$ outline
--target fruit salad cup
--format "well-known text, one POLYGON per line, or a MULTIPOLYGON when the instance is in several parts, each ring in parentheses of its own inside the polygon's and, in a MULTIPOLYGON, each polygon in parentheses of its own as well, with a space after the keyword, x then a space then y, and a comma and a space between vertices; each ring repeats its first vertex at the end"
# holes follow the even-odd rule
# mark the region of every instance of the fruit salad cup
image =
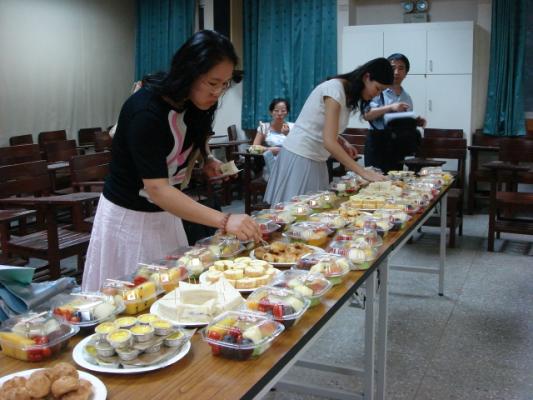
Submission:
POLYGON ((91 327, 99 324, 104 321, 114 318, 118 314, 124 311, 125 307, 123 300, 121 296, 116 296, 106 295, 100 292, 76 292, 69 294, 61 294, 52 298, 52 310, 53 314, 64 319, 69 323, 80 327, 91 327))
POLYGON ((248 310, 261 312, 270 315, 277 321, 283 324, 286 329, 296 324, 309 306, 310 301, 306 298, 292 290, 268 286, 257 289, 251 293, 246 302, 248 310))
POLYGON ((154 281, 147 280, 137 284, 131 281, 108 279, 103 284, 102 292, 109 295, 122 297, 125 307, 124 314, 131 315, 135 315, 149 308, 155 301, 160 291, 154 281))
POLYGON ((343 279, 348 273, 352 269, 352 265, 346 257, 340 255, 324 253, 314 253, 306 256, 299 260, 298 264, 296 266, 297 269, 309 271, 311 273, 323 275, 332 285, 336 285, 342 282, 343 279))
POLYGON ((333 239, 335 241, 353 241, 362 238, 369 244, 373 247, 379 247, 383 244, 383 240, 379 235, 376 230, 371 229, 353 228, 345 228, 340 230, 339 230, 333 239))
POLYGON ((3 323, 0 332, 0 345, 4 354, 19 360, 36 362, 46 360, 56 355, 67 347, 69 339, 79 332, 79 327, 69 324, 62 318, 55 316, 50 312, 44 312, 40 313, 31 313, 17 316, 9 319, 3 323))
POLYGON ((236 256, 244 250, 245 248, 236 236, 232 235, 215 235, 200 240, 196 242, 196 246, 208 248, 216 257, 221 258, 231 258, 236 256))
POLYGON ((246 360, 256 358, 265 352, 278 335, 285 329, 282 324, 271 319, 266 316, 255 313, 244 311, 228 311, 215 318, 201 333, 203 338, 209 345, 213 355, 238 360, 246 360))
POLYGON ((372 261, 375 260, 377 253, 376 248, 371 246, 363 239, 360 238, 353 241, 332 241, 326 250, 329 253, 342 256, 348 258, 348 259, 354 267, 351 269, 359 270, 368 269, 370 266, 372 261))
POLYGON ((273 287, 278 287, 290 289, 302 295, 310 300, 310 308, 320 303, 321 299, 328 290, 332 287, 332 283, 326 279, 325 279, 323 275, 311 273, 303 270, 293 270, 284 271, 278 275, 272 284, 273 287))
POLYGON ((149 263, 142 263, 138 264, 138 268, 134 275, 134 282, 138 283, 143 280, 146 281, 152 281, 163 291, 167 293, 175 289, 179 285, 179 281, 187 280, 189 273, 188 269, 183 265, 173 260, 162 259, 149 263))
POLYGON ((336 230, 342 228, 347 225, 349 221, 344 218, 337 212, 324 212, 320 213, 316 213, 311 215, 308 220, 311 222, 317 222, 325 224, 331 229, 336 230))
POLYGON ((219 257, 215 255, 211 249, 206 247, 183 247, 166 256, 167 261, 163 260, 150 263, 155 264, 177 267, 184 267, 188 273, 188 279, 197 280, 200 274, 209 268, 219 257))
POLYGON ((321 247, 327 243, 330 235, 332 235, 334 231, 325 224, 316 222, 297 222, 290 226, 285 233, 286 236, 295 241, 303 242, 309 245, 321 247))

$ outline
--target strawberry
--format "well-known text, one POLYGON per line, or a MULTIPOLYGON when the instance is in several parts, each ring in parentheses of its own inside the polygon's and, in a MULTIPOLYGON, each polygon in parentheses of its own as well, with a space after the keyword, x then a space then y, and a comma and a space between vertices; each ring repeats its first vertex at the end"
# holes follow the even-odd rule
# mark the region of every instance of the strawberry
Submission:
POLYGON ((275 319, 283 319, 284 313, 282 304, 276 304, 273 306, 272 313, 275 319))
POLYGON ((143 283, 148 281, 148 278, 147 278, 143 276, 138 275, 134 277, 133 282, 134 286, 138 286, 142 284, 143 283))
MULTIPOLYGON (((207 337, 213 340, 219 341, 222 339, 222 335, 216 331, 210 330, 209 330, 207 334, 207 337)), ((221 350, 221 346, 218 345, 213 343, 209 343, 213 355, 219 355, 221 350)))

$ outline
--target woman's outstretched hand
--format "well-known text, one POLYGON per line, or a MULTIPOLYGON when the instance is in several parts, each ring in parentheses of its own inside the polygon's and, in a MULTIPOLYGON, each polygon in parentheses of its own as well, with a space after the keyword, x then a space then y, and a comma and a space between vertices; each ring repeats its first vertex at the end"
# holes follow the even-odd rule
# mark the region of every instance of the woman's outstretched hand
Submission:
POLYGON ((231 214, 226 224, 225 230, 229 233, 234 234, 240 240, 253 240, 259 242, 262 238, 261 232, 257 224, 249 215, 245 214, 231 214))

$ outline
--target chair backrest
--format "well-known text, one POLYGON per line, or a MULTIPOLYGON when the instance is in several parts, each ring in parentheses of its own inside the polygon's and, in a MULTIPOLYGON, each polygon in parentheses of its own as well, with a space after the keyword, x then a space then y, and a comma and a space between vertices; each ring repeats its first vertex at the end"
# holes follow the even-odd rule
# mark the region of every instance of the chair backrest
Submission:
POLYGON ((228 126, 227 131, 228 135, 228 139, 231 141, 234 141, 238 139, 238 134, 237 129, 235 124, 228 126))
POLYGON ((360 135, 367 136, 370 130, 367 128, 346 128, 343 134, 354 135, 360 135))
POLYGON ((66 140, 62 141, 49 142, 45 144, 45 157, 48 162, 68 161, 74 156, 78 155, 78 153, 75 140, 66 140))
POLYGON ((486 135, 479 131, 477 131, 473 134, 472 139, 472 143, 473 145, 484 146, 488 146, 499 147, 500 143, 501 137, 496 136, 486 135))
POLYGON ((102 131, 100 132, 96 132, 94 133, 95 141, 95 150, 96 152, 111 151, 112 147, 112 137, 110 136, 108 131, 102 131))
POLYGON ((89 145, 94 145, 95 143, 95 134, 96 132, 100 132, 103 130, 99 127, 96 127, 92 128, 83 128, 79 129, 78 134, 78 143, 80 146, 89 145))
POLYGON ((37 196, 42 195, 46 195, 51 193, 51 183, 46 161, 45 160, 30 162, 4 166, 0 166, 0 198, 11 197, 11 196, 32 194, 37 196))
POLYGON ((433 138, 423 137, 418 151, 416 155, 423 158, 435 158, 447 160, 453 160, 457 161, 456 177, 457 181, 456 183, 457 187, 462 188, 464 187, 465 175, 465 165, 467 150, 467 143, 466 139, 460 138, 433 138))
POLYGON ((95 181, 93 182, 103 181, 109 172, 109 166, 111 159, 111 152, 107 151, 77 156, 71 158, 70 162, 71 182, 74 187, 78 186, 80 182, 95 181))
POLYGON ((514 164, 525 163, 533 163, 533 140, 522 138, 509 138, 505 139, 500 139, 499 160, 501 161, 510 162, 514 164))
POLYGON ((0 165, 9 165, 41 160, 41 155, 39 145, 35 144, 23 144, 25 145, 20 145, 4 147, 0 148, 0 165))
POLYGON ((342 135, 349 143, 356 147, 359 154, 364 154, 365 145, 366 139, 367 133, 368 135, 369 130, 365 128, 347 128, 342 135))
POLYGON ((10 136, 9 141, 10 146, 22 145, 25 144, 32 144, 34 143, 32 134, 24 134, 22 135, 10 136))
POLYGON ((533 120, 532 118, 528 118, 527 120, 526 118, 526 129, 527 133, 533 133, 533 120))
POLYGON ((431 138, 462 138, 464 137, 464 133, 462 129, 451 129, 429 128, 425 128, 424 131, 424 137, 431 138))
POLYGON ((46 143, 57 141, 63 141, 67 139, 66 132, 65 130, 58 130, 56 131, 50 131, 40 132, 38 136, 38 143, 41 148, 41 150, 45 151, 45 147, 46 143))

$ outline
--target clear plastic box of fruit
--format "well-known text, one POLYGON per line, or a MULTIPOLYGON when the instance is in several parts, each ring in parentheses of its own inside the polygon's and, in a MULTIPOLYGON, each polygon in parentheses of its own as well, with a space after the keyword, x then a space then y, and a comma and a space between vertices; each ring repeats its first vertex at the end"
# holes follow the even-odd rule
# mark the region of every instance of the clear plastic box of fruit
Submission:
POLYGON ((290 224, 295 221, 296 217, 294 216, 288 211, 272 209, 265 209, 254 213, 254 218, 257 220, 268 220, 280 225, 282 229, 288 224, 290 224))
POLYGON ((311 215, 308 219, 311 222, 317 222, 325 224, 331 229, 337 230, 346 226, 349 221, 341 216, 338 212, 323 212, 321 213, 316 213, 311 215))
POLYGON ((309 245, 320 247, 325 245, 329 239, 328 237, 335 232, 325 224, 317 222, 298 222, 291 225, 284 234, 291 239, 295 241, 299 241, 307 243, 309 245))
POLYGON ((105 279, 101 292, 107 295, 114 296, 120 296, 124 303, 125 308, 123 314, 134 315, 148 308, 154 303, 161 291, 156 284, 156 283, 150 280, 139 279, 135 280, 130 280, 124 279, 105 279))
POLYGON ((404 211, 399 211, 384 209, 374 211, 374 216, 378 218, 389 218, 393 224, 392 230, 398 230, 404 227, 406 222, 410 220, 411 217, 404 211))
POLYGON ((370 245, 374 247, 379 247, 383 244, 383 240, 376 230, 372 229, 354 228, 344 228, 339 230, 332 240, 337 241, 353 241, 362 238, 370 245))
POLYGON ((208 248, 216 257, 221 258, 230 258, 234 257, 243 251, 245 247, 237 237, 233 235, 215 235, 201 239, 196 242, 196 246, 208 248))
POLYGON ((349 260, 349 259, 344 256, 336 254, 320 253, 308 255, 299 260, 296 266, 297 269, 309 271, 309 272, 323 275, 332 285, 336 285, 342 282, 343 278, 347 275, 350 270, 355 268, 349 260))
POLYGON ((344 176, 337 180, 332 181, 330 185, 330 189, 336 192, 340 196, 350 196, 358 192, 361 186, 361 185, 356 179, 349 177, 344 176))
POLYGON ((259 226, 262 236, 262 239, 266 241, 271 241, 273 238, 273 234, 281 229, 281 225, 278 224, 271 221, 260 221, 256 220, 259 226))
POLYGON ((286 329, 296 324, 310 305, 310 300, 297 293, 292 290, 267 286, 256 289, 251 293, 246 301, 246 307, 251 311, 264 313, 269 315, 277 321, 283 324, 286 329))
POLYGON ((98 292, 75 292, 68 294, 59 294, 52 299, 52 311, 54 315, 64 319, 69 323, 81 327, 90 327, 112 318, 124 311, 125 307, 123 300, 121 296, 113 296, 98 292))
POLYGON ((376 230, 380 236, 384 237, 394 226, 390 216, 378 218, 373 214, 369 215, 363 215, 363 214, 355 218, 354 222, 355 228, 361 228, 369 230, 376 230))
POLYGON ((329 290, 332 286, 331 282, 325 278, 322 274, 312 273, 308 271, 291 269, 293 270, 287 270, 277 275, 271 286, 275 287, 288 288, 302 295, 310 300, 310 308, 320 303, 321 299, 329 290))
POLYGON ((306 202, 312 209, 330 209, 334 207, 338 199, 336 193, 332 191, 322 191, 315 194, 306 202))
POLYGON ((372 261, 376 259, 377 253, 376 248, 368 244, 363 238, 361 238, 351 241, 332 241, 325 250, 329 253, 343 256, 349 259, 352 265, 354 265, 356 270, 368 269, 372 261))
POLYGON ((0 330, 0 345, 4 354, 11 357, 24 361, 29 361, 36 362, 46 360, 59 353, 67 347, 69 339, 79 332, 80 327, 67 323, 65 320, 54 315, 49 311, 38 313, 30 313, 17 316, 4 321, 0 330))
POLYGON ((142 280, 147 281, 149 280, 155 282, 159 289, 167 293, 175 289, 181 280, 187 280, 189 276, 189 271, 185 265, 175 260, 162 259, 151 263, 139 263, 137 270, 134 274, 133 282, 140 283, 142 280))
POLYGON ((212 252, 210 248, 204 247, 194 247, 186 246, 178 249, 165 257, 165 259, 150 263, 152 264, 161 265, 169 267, 177 267, 182 266, 186 268, 190 279, 197 279, 199 275, 211 266, 219 258, 212 252))
POLYGON ((213 355, 241 361, 257 358, 262 354, 270 347, 272 342, 283 332, 284 328, 283 324, 279 323, 264 315, 246 311, 228 311, 215 318, 201 333, 203 339, 207 342, 211 349, 213 355))

